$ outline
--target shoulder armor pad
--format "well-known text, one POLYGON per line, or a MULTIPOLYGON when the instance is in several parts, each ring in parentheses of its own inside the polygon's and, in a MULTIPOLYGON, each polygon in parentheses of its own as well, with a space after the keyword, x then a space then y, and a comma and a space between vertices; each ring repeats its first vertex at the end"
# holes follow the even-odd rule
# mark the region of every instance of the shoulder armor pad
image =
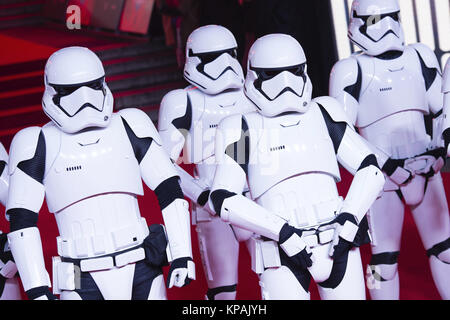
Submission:
POLYGON ((354 128, 353 127, 347 115, 344 110, 343 106, 339 103, 339 101, 334 98, 327 96, 321 96, 323 97, 318 97, 312 100, 312 101, 321 106, 325 109, 333 121, 338 122, 344 122, 352 128, 354 128))
POLYGON ((244 120, 248 127, 249 131, 249 133, 252 137, 252 141, 256 141, 255 142, 256 145, 263 133, 264 122, 263 117, 258 111, 252 111, 254 112, 250 112, 243 115, 244 120))
POLYGON ((228 148, 235 143, 238 143, 241 139, 243 135, 243 119, 241 114, 237 114, 226 117, 219 124, 219 125, 216 131, 215 146, 215 152, 217 163, 223 163, 224 157, 223 159, 224 154, 228 154, 232 158, 235 160, 234 153, 230 154, 228 148))
POLYGON ((356 101, 358 101, 360 96, 362 83, 362 73, 361 68, 356 58, 350 56, 349 58, 338 61, 334 66, 331 72, 330 77, 329 94, 334 97, 337 97, 341 95, 343 90, 352 96, 353 96, 356 101))
POLYGON ((242 132, 242 115, 237 114, 226 117, 219 123, 218 130, 220 133, 220 139, 223 143, 222 147, 226 148, 227 146, 240 140, 242 132))
POLYGON ((445 93, 446 93, 450 92, 450 59, 449 59, 446 64, 443 77, 443 88, 442 92, 445 93))
POLYGON ((350 58, 343 59, 337 62, 333 67, 330 76, 330 93, 334 92, 336 87, 337 91, 338 90, 349 85, 355 84, 357 82, 358 74, 358 64, 357 59, 353 57, 348 57, 350 58))
POLYGON ((437 69, 440 74, 441 70, 440 65, 436 56, 433 50, 432 50, 426 45, 421 43, 418 43, 410 45, 411 48, 415 49, 424 63, 427 68, 433 68, 437 69))
POLYGON ((186 116, 187 113, 188 97, 186 90, 182 89, 177 89, 169 92, 164 96, 161 102, 159 111, 158 128, 160 130, 167 130, 170 123, 177 119, 180 119, 186 116))
POLYGON ((28 160, 33 158, 35 154, 38 143, 39 137, 41 133, 41 127, 28 127, 18 132, 14 137, 12 141, 10 149, 9 164, 9 174, 12 175, 15 169, 20 162, 28 160))
POLYGON ((0 162, 2 162, 2 161, 7 163, 8 161, 8 156, 7 152, 2 143, 0 143, 0 162))
POLYGON ((148 115, 140 109, 134 108, 127 108, 119 111, 118 114, 124 119, 131 129, 135 135, 139 138, 152 138, 158 145, 162 145, 161 139, 152 121, 148 115))

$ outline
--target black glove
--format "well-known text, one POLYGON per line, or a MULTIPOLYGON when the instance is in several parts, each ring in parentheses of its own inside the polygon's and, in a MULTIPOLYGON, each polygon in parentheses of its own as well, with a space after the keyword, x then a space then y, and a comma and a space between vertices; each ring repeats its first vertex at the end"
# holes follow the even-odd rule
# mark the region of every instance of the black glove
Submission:
POLYGON ((29 300, 35 300, 39 298, 42 298, 38 300, 57 300, 57 298, 50 290, 48 286, 43 286, 39 287, 33 288, 27 291, 26 292, 27 296, 29 300))
MULTIPOLYGON (((335 218, 334 222, 336 226, 334 237, 330 251, 330 256, 335 259, 347 253, 351 249, 355 246, 354 242, 359 241, 357 238, 360 231, 360 227, 355 216, 351 214, 346 212, 342 212, 335 218)), ((362 238, 361 233, 358 238, 362 238)), ((368 224, 367 227, 368 230, 368 224)))
POLYGON ((405 161, 405 159, 395 159, 389 158, 385 163, 382 168, 382 171, 386 173, 396 184, 401 185, 407 184, 413 177, 412 173, 408 170, 404 168, 403 168, 405 161))
POLYGON ((353 242, 353 246, 358 247, 367 244, 371 242, 371 239, 369 233, 369 228, 367 216, 365 215, 363 219, 360 221, 358 231, 353 242))
POLYGON ((445 144, 445 148, 446 152, 448 150, 448 146, 450 143, 450 128, 446 128, 442 134, 442 138, 444 139, 445 144))
POLYGON ((195 266, 192 258, 188 257, 183 257, 185 258, 180 258, 176 259, 171 263, 166 284, 169 289, 173 286, 182 287, 187 285, 192 281, 190 280, 195 280, 195 266))
POLYGON ((433 176, 440 171, 445 164, 447 156, 447 149, 443 147, 428 151, 422 155, 428 155, 433 156, 436 160, 432 167, 431 165, 430 171, 424 176, 432 177, 433 176))
POLYGON ((299 229, 293 227, 286 223, 280 231, 279 238, 279 245, 283 250, 290 258, 296 265, 304 269, 312 266, 312 253, 309 248, 306 244, 301 238, 303 231, 299 229))

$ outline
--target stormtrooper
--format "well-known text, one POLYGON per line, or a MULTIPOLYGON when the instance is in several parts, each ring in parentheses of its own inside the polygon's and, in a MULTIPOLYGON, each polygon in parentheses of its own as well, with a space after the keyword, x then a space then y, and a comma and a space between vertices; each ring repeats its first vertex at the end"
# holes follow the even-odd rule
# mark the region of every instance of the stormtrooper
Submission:
POLYGON ((207 202, 215 170, 214 139, 218 123, 227 116, 235 114, 243 114, 255 110, 254 106, 245 96, 242 89, 244 80, 243 71, 237 59, 237 45, 233 34, 223 26, 209 25, 194 30, 187 40, 186 51, 186 62, 184 70, 184 77, 191 85, 186 88, 169 92, 163 99, 160 107, 158 127, 163 143, 174 162, 180 160, 185 163, 195 164, 194 178, 177 165, 178 173, 181 178, 181 186, 184 193, 195 205, 192 212, 192 221, 196 224, 196 228, 205 275, 209 289, 205 297, 210 300, 234 300, 236 296, 236 288, 238 272, 239 241, 244 241, 250 237, 250 233, 231 226, 214 215, 207 202), (183 151, 183 158, 179 157, 183 151))
POLYGON ((319 293, 323 299, 365 299, 364 275, 358 246, 368 241, 366 211, 379 194, 384 183, 384 177, 377 165, 376 159, 364 140, 354 131, 341 106, 334 98, 321 97, 311 100, 312 85, 307 73, 307 65, 304 51, 298 42, 290 36, 282 34, 271 34, 258 39, 250 49, 247 72, 244 88, 246 96, 257 106, 257 111, 243 115, 233 115, 220 122, 216 135, 216 147, 217 167, 210 196, 210 205, 223 220, 237 226, 255 232, 250 245, 253 270, 259 275, 263 299, 310 299, 309 287, 312 277, 319 285, 319 293), (355 176, 345 199, 339 196, 336 185, 340 178, 338 162, 355 176), (247 181, 253 201, 241 195, 247 181))
POLYGON ((8 239, 25 290, 29 299, 54 299, 54 294, 60 294, 60 299, 166 299, 166 294, 162 270, 167 261, 171 262, 166 286, 183 286, 196 276, 192 259, 188 203, 183 197, 176 170, 163 148, 161 139, 149 117, 139 109, 125 109, 113 114, 113 97, 105 81, 105 74, 101 61, 91 50, 81 47, 68 47, 55 52, 48 60, 45 69, 45 89, 42 102, 44 111, 52 121, 42 127, 29 127, 16 134, 11 145, 9 168, 10 188, 6 211, 11 230, 8 239), (45 267, 39 229, 35 225, 45 196, 49 212, 54 214, 59 232, 57 240, 58 257, 53 257, 53 293, 49 291, 50 281, 45 267), (137 196, 143 195, 142 178, 148 187, 154 191, 158 199, 165 225, 153 225, 149 227, 139 211, 137 196))
POLYGON ((369 218, 373 238, 372 247, 372 257, 368 274, 368 285, 372 299, 399 299, 399 277, 397 269, 405 205, 410 207, 428 256, 434 281, 443 299, 450 299, 450 248, 450 223, 447 202, 441 176, 439 172, 444 164, 447 153, 442 142, 442 117, 438 117, 442 110, 441 77, 439 64, 433 51, 421 43, 405 46, 398 1, 394 0, 359 0, 353 2, 348 35, 351 41, 363 51, 336 63, 330 75, 330 95, 341 102, 352 124, 358 128, 360 134, 370 142, 386 177, 383 193, 370 209, 369 218), (424 116, 434 117, 433 125, 426 128, 424 116))
MULTIPOLYGON (((0 231, 0 300, 21 300, 21 294, 17 274, 17 269, 7 242, 7 235, 0 231)), ((8 194, 9 181, 8 176, 8 155, 3 145, 0 142, 0 203, 5 207, 8 194)))
POLYGON ((448 151, 448 146, 450 143, 450 59, 448 59, 445 67, 442 84, 442 92, 444 95, 443 119, 443 123, 442 127, 446 129, 443 132, 442 136, 444 140, 445 149, 448 151))

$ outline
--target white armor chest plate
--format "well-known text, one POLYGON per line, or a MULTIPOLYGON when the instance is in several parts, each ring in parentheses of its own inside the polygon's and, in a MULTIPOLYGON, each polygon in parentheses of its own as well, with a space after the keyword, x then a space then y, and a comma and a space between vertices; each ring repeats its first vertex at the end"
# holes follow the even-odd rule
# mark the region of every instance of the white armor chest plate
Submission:
POLYGON ((186 147, 184 150, 188 152, 188 159, 193 163, 197 164, 204 161, 209 164, 213 164, 215 159, 207 159, 214 155, 214 150, 216 129, 221 120, 228 116, 236 114, 244 114, 255 110, 254 106, 245 96, 242 90, 237 90, 225 92, 214 96, 205 94, 197 90, 192 90, 187 92, 191 101, 192 109, 192 124, 190 132, 190 139, 186 139, 186 147))
POLYGON ((423 77, 419 58, 415 50, 411 47, 406 47, 402 56, 396 59, 390 60, 384 60, 363 55, 357 56, 358 61, 362 72, 362 84, 360 96, 358 113, 356 125, 361 128, 365 127, 381 119, 398 112, 409 110, 418 110, 426 114, 429 113, 426 97, 426 89, 423 77))
POLYGON ((61 131, 43 128, 46 137, 47 151, 47 162, 44 183, 46 190, 46 199, 50 212, 54 213, 83 199, 101 194, 112 193, 126 193, 138 195, 143 195, 143 190, 140 169, 120 116, 112 115, 111 123, 108 127, 101 129, 88 131, 76 134, 67 134, 61 131))
POLYGON ((284 180, 297 175, 312 172, 322 172, 333 176, 336 180, 340 180, 340 176, 335 151, 320 109, 315 103, 311 103, 309 111, 303 114, 291 114, 272 118, 264 117, 256 113, 252 113, 245 117, 249 126, 250 136, 250 154, 248 170, 248 181, 253 199, 257 198, 274 186, 284 180), (257 135, 259 141, 253 141, 257 135))

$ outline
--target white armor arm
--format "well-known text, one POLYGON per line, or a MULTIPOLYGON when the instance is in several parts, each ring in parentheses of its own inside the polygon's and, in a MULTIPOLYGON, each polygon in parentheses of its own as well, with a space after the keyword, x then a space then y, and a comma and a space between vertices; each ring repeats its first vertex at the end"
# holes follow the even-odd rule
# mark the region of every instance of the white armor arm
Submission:
POLYGON ((341 212, 345 212, 350 213, 356 217, 358 222, 362 220, 370 207, 379 195, 382 190, 385 180, 384 176, 379 167, 375 156, 372 151, 368 146, 368 142, 354 131, 348 119, 339 102, 335 99, 328 97, 322 97, 314 100, 320 106, 332 140, 337 153, 337 159, 342 166, 355 176, 353 180, 344 202, 341 212))
POLYGON ((445 95, 446 94, 450 93, 450 57, 447 61, 444 71, 443 79, 442 84, 442 91, 445 95))
POLYGON ((43 203, 45 192, 43 181, 45 170, 45 160, 46 154, 45 141, 41 128, 31 127, 18 132, 11 143, 9 164, 10 188, 6 211, 7 217, 10 221, 10 232, 8 236, 8 241, 18 269, 25 291, 41 287, 50 287, 49 275, 46 271, 39 232, 36 226, 38 213, 43 203))
POLYGON ((217 129, 216 134, 215 151, 217 162, 217 166, 210 198, 210 207, 214 208, 215 212, 220 215, 223 220, 241 228, 246 229, 271 239, 278 241, 280 231, 286 221, 265 209, 251 200, 242 195, 245 185, 246 180, 245 163, 240 163, 245 157, 237 154, 234 150, 244 150, 240 144, 245 142, 244 137, 246 133, 242 130, 243 117, 240 115, 233 115, 222 120, 217 129), (236 155, 237 159, 233 157, 236 155))
POLYGON ((8 164, 8 155, 3 145, 0 142, 0 203, 4 206, 6 206, 6 202, 8 194, 9 183, 8 164))
MULTIPOLYGON (((448 145, 450 141, 450 58, 446 64, 443 77, 442 92, 444 95, 443 119, 443 137, 448 151, 448 145)), ((449 151, 446 156, 450 155, 449 151)))
MULTIPOLYGON (((329 95, 339 101, 345 112, 348 120, 352 126, 356 126, 359 103, 359 96, 362 90, 362 71, 356 58, 351 57, 338 61, 334 66, 330 74, 329 91, 329 95)), ((366 144, 372 151, 376 155, 379 166, 382 167, 389 157, 390 156, 375 146, 369 143, 366 144)))
POLYGON ((200 180, 193 177, 182 168, 179 165, 175 164, 175 167, 180 178, 180 184, 184 194, 187 197, 192 201, 199 205, 204 206, 208 200, 209 188, 206 184, 203 184, 200 180))
POLYGON ((348 118, 352 125, 355 125, 357 120, 358 108, 359 102, 358 102, 361 89, 362 78, 361 69, 356 58, 351 57, 338 61, 334 66, 330 74, 329 89, 329 95, 339 101, 344 108, 348 118))
MULTIPOLYGON (((361 228, 367 227, 361 223, 370 207, 382 191, 385 181, 384 175, 379 168, 376 157, 368 146, 368 142, 356 133, 350 123, 342 107, 336 99, 329 97, 322 97, 314 100, 320 107, 337 155, 337 159, 341 165, 354 175, 350 188, 347 193, 339 214, 335 219, 336 225, 332 244, 329 251, 330 256, 335 257, 342 255, 350 248, 349 244, 353 243, 358 246, 362 240, 356 238, 361 228)), ((361 230, 364 234, 366 231, 361 230)))
POLYGON ((184 146, 191 126, 192 118, 192 107, 187 92, 181 89, 171 91, 164 96, 161 102, 158 118, 158 130, 164 146, 171 158, 175 163, 179 158, 184 146))
POLYGON ((123 120, 126 130, 135 153, 136 158, 140 165, 141 173, 143 180, 150 189, 154 190, 160 204, 169 242, 170 255, 169 260, 173 260, 186 257, 192 258, 192 254, 190 228, 190 221, 188 203, 184 198, 179 185, 177 172, 173 164, 162 146, 162 140, 151 120, 145 113, 138 109, 129 108, 120 111, 119 113, 123 120))
MULTIPOLYGON (((158 121, 158 130, 162 140, 163 145, 173 161, 177 162, 186 143, 186 137, 190 134, 190 130, 192 123, 192 107, 189 96, 186 90, 178 89, 170 92, 165 95, 161 103, 158 121)), ((176 168, 181 181, 181 186, 184 194, 192 201, 200 205, 204 205, 204 202, 199 200, 200 195, 205 194, 208 190, 207 186, 202 185, 198 180, 193 177, 176 164, 176 168)))
POLYGON ((427 46, 421 43, 417 43, 412 45, 418 54, 422 69, 422 73, 424 78, 426 89, 426 96, 430 110, 434 114, 436 114, 442 110, 443 104, 443 94, 441 93, 442 85, 442 75, 440 65, 438 60, 434 52, 427 46))

